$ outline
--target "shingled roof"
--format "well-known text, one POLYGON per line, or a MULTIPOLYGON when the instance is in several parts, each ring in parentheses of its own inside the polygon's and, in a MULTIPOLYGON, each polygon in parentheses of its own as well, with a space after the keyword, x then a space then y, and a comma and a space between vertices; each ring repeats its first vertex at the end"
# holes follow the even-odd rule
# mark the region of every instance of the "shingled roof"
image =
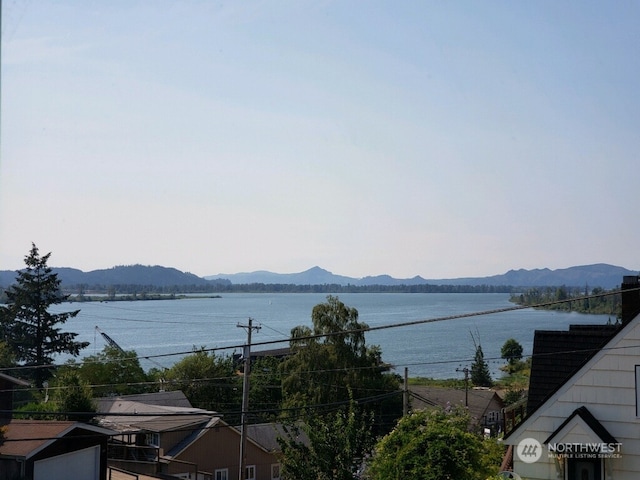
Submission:
POLYGON ((599 351, 615 334, 619 329, 620 325, 571 325, 568 331, 535 330, 531 371, 527 405, 527 412, 532 412, 536 409, 583 365, 599 351))

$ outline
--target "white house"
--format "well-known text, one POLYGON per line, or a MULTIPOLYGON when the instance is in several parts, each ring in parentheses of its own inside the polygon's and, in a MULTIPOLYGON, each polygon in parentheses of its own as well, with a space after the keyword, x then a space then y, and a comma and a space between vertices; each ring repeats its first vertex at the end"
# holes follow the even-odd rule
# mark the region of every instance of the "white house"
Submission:
POLYGON ((513 446, 513 471, 523 479, 532 480, 550 479, 573 480, 640 480, 640 277, 624 277, 622 288, 623 315, 621 325, 599 329, 577 328, 568 332, 536 332, 530 391, 534 400, 528 407, 527 416, 505 439, 506 444, 513 446))

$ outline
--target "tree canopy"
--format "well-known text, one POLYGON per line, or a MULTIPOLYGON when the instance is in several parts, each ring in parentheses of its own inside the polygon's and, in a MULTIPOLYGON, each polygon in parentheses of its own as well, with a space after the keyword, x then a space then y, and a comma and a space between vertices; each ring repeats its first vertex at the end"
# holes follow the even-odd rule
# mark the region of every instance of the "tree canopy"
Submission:
POLYGON ((13 352, 16 361, 27 366, 33 366, 33 379, 38 387, 42 387, 43 382, 51 376, 51 370, 46 367, 53 363, 54 355, 64 353, 77 357, 81 350, 87 346, 89 342, 79 342, 74 340, 77 334, 62 331, 59 325, 76 316, 79 310, 54 314, 49 307, 62 303, 67 297, 60 293, 60 281, 47 264, 50 254, 40 255, 37 246, 33 243, 31 250, 25 258, 26 268, 17 273, 17 283, 6 290, 7 305, 0 308, 0 340, 6 341, 13 352))
POLYGON ((327 408, 333 408, 337 404, 348 404, 351 394, 357 402, 366 402, 368 411, 375 413, 376 429, 388 431, 400 415, 402 407, 398 376, 389 373, 390 368, 382 362, 380 347, 366 345, 365 336, 368 325, 359 321, 357 309, 346 306, 335 296, 328 296, 326 302, 315 306, 312 311, 312 327, 298 326, 292 329, 290 343, 291 355, 281 363, 284 407, 313 408, 317 411, 327 408))
POLYGON ((278 440, 282 450, 282 480, 295 480, 303 478, 312 478, 318 480, 354 480, 354 474, 361 470, 365 456, 369 454, 373 444, 372 426, 370 416, 364 414, 352 400, 347 407, 341 407, 336 411, 310 417, 308 421, 300 425, 289 426, 287 430, 288 436, 278 440), (301 430, 305 436, 300 435, 301 430))
POLYGON ((510 339, 506 340, 501 349, 501 358, 505 359, 511 365, 513 365, 522 359, 523 352, 523 348, 521 344, 511 337, 510 339))
POLYGON ((83 357, 82 362, 78 365, 72 360, 61 369, 65 374, 68 369, 76 372, 80 379, 90 385, 94 385, 94 397, 101 397, 115 394, 120 395, 142 393, 147 391, 146 383, 151 379, 143 370, 136 352, 132 350, 126 351, 107 345, 98 354, 83 357))
POLYGON ((236 371, 236 366, 231 356, 219 356, 212 352, 208 352, 201 348, 195 349, 193 353, 183 358, 166 371, 164 372, 169 388, 182 390, 194 407, 216 411, 225 412, 225 419, 232 423, 238 419, 241 406, 242 382, 236 371))
POLYGON ((469 413, 460 407, 450 410, 440 408, 415 412, 401 419, 394 430, 378 442, 367 470, 367 478, 374 480, 400 480, 411 479, 434 480, 452 479, 483 480, 497 473, 502 452, 493 440, 485 440, 480 436, 469 431, 469 413))

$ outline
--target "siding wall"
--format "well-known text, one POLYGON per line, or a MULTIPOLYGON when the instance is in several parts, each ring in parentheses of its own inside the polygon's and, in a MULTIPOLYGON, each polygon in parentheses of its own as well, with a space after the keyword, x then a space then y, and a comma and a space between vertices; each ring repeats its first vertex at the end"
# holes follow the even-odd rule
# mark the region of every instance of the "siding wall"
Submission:
MULTIPOLYGON (((605 479, 611 478, 617 480, 636 480, 640 478, 640 420, 636 415, 636 397, 635 366, 640 364, 640 322, 638 317, 629 324, 600 352, 543 405, 506 441, 510 444, 516 445, 524 438, 535 438, 542 444, 579 406, 586 406, 593 415, 622 445, 622 458, 605 460, 605 479)), ((543 446, 543 457, 537 462, 528 465, 514 455, 514 471, 524 479, 537 480, 558 479, 555 460, 547 458, 546 446, 543 446)))
MULTIPOLYGON (((198 470, 213 473, 217 469, 228 468, 229 478, 234 480, 238 477, 240 434, 230 427, 223 424, 214 427, 209 430, 196 442, 176 456, 176 460, 193 463, 197 465, 198 470)), ((271 480, 271 465, 278 462, 277 455, 263 450, 250 441, 247 441, 246 455, 247 455, 246 465, 256 465, 256 480, 271 480)), ((181 471, 178 464, 172 464, 168 473, 177 473, 181 471)))

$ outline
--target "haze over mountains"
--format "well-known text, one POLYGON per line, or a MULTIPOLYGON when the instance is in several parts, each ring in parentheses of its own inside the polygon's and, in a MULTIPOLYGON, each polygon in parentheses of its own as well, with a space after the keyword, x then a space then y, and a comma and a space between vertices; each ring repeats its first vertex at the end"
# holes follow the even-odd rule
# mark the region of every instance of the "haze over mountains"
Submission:
MULTIPOLYGON (((162 287, 179 286, 203 286, 213 284, 275 284, 298 285, 345 285, 360 286, 383 285, 467 285, 510 286, 521 287, 550 286, 597 287, 608 289, 619 287, 624 275, 638 275, 638 271, 633 271, 622 267, 605 264, 594 264, 553 270, 547 268, 528 270, 522 269, 509 271, 501 275, 447 279, 426 279, 419 276, 403 279, 394 278, 388 275, 381 275, 356 278, 338 275, 316 266, 305 271, 297 273, 283 274, 265 271, 259 271, 247 273, 221 274, 201 277, 169 267, 136 265, 115 267, 87 272, 71 268, 53 268, 64 286, 83 285, 89 286, 96 285, 150 285, 162 287)), ((16 271, 0 271, 0 286, 8 286, 15 281, 16 271)))

